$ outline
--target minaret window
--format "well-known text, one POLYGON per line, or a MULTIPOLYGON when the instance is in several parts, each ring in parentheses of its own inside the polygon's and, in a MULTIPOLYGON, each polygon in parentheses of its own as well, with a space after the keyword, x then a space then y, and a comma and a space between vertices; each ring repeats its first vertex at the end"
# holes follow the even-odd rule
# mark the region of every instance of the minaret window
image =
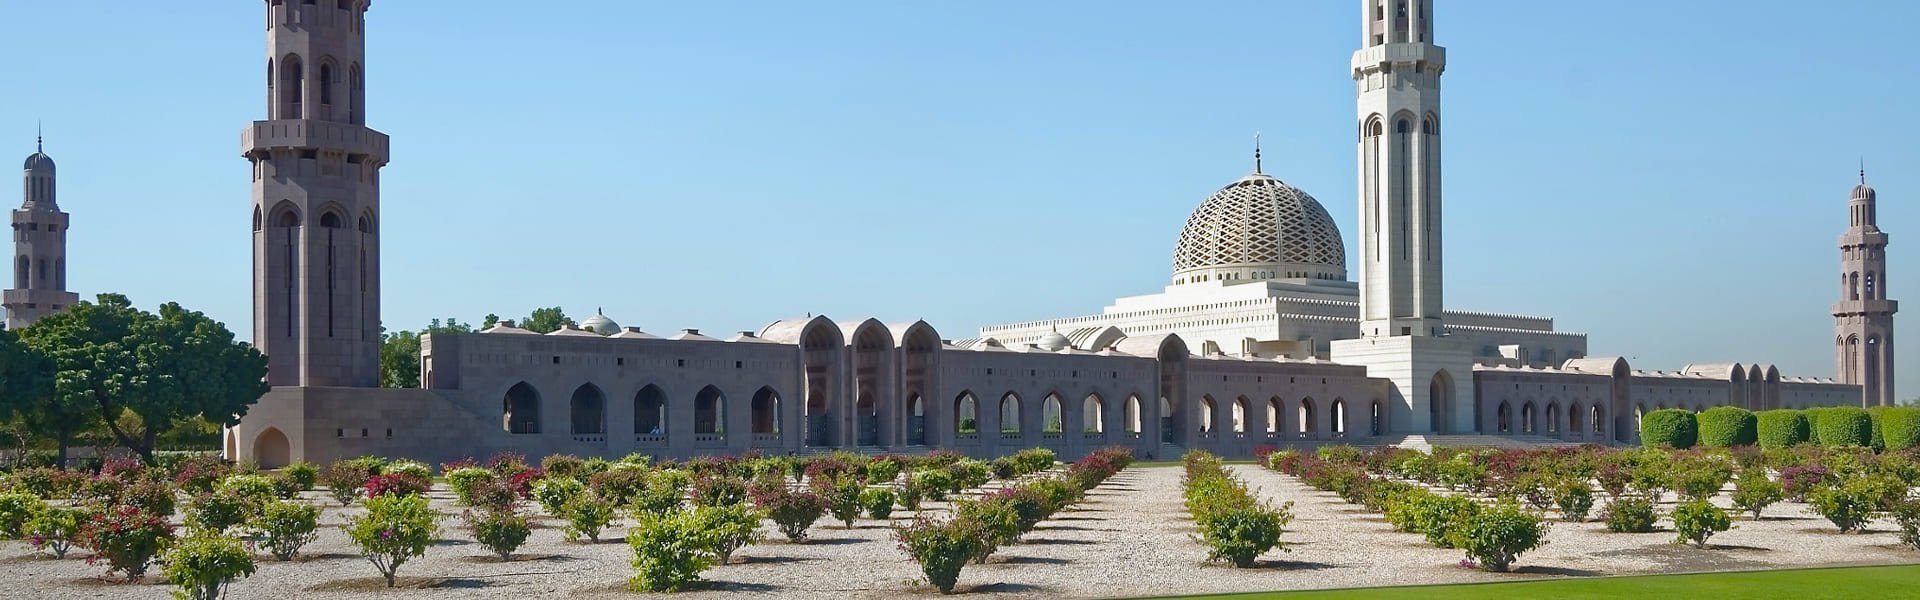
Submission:
POLYGON ((54 270, 55 276, 55 288, 59 290, 66 290, 65 275, 66 271, 63 257, 55 259, 55 266, 54 270))
POLYGON ((289 55, 282 63, 282 76, 284 80, 281 86, 283 97, 280 119, 298 119, 304 117, 302 110, 304 87, 304 71, 300 58, 296 55, 289 55))
POLYGON ((29 275, 31 270, 30 259, 25 256, 18 257, 15 272, 15 289, 24 289, 28 288, 29 282, 29 275))
POLYGON ((37 260, 37 273, 34 283, 39 287, 44 287, 48 281, 49 275, 49 266, 45 257, 42 257, 37 260))
POLYGON ((1865 297, 1868 299, 1874 299, 1878 297, 1875 294, 1875 274, 1872 272, 1867 272, 1865 280, 1865 297))
POLYGON ((324 106, 333 104, 333 96, 334 70, 332 65, 323 63, 320 68, 320 103, 324 106))

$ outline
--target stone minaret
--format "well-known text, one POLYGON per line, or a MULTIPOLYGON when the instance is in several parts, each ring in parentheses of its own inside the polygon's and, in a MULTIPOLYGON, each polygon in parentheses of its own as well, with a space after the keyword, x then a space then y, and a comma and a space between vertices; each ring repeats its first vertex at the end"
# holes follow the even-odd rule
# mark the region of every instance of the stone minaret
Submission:
POLYGON ((266 90, 268 120, 254 122, 243 134, 243 156, 252 163, 252 200, 255 345, 269 357, 268 383, 275 386, 376 387, 379 383, 379 171, 388 161, 388 136, 366 127, 364 17, 371 0, 267 0, 266 90))
POLYGON ((1403 433, 1466 433, 1476 429, 1472 382, 1473 350, 1465 342, 1446 336, 1442 316, 1440 77, 1446 67, 1445 50, 1433 43, 1433 0, 1361 0, 1363 47, 1352 55, 1351 74, 1356 84, 1360 270, 1360 337, 1330 343, 1334 361, 1367 367, 1368 376, 1391 381, 1388 420, 1393 431, 1403 433))
POLYGON ((1432 0, 1363 0, 1363 48, 1354 54, 1351 65, 1357 91, 1361 245, 1361 335, 1366 336, 1436 336, 1443 332, 1440 148, 1440 78, 1445 68, 1445 50, 1432 42, 1432 0))
POLYGON ((24 328, 41 317, 67 308, 77 302, 77 294, 67 291, 65 254, 69 214, 60 210, 56 202, 56 171, 54 161, 45 153, 42 139, 37 144, 36 152, 27 158, 24 165, 24 203, 12 215, 15 249, 13 286, 3 292, 7 329, 24 328))
POLYGON ((1863 406, 1888 406, 1896 403, 1895 386, 1893 319, 1898 304, 1886 296, 1886 248, 1889 236, 1877 227, 1876 192, 1867 183, 1863 168, 1859 184, 1852 189, 1849 202, 1850 227, 1838 240, 1842 254, 1841 297, 1831 308, 1836 321, 1836 351, 1838 377, 1844 383, 1860 384, 1863 389, 1863 406))

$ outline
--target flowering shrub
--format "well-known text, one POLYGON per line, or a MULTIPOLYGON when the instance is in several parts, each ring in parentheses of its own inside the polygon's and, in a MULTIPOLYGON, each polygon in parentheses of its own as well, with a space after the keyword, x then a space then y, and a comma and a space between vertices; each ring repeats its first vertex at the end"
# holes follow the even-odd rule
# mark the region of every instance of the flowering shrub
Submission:
POLYGON ((422 478, 410 473, 397 472, 388 474, 377 475, 368 479, 363 486, 368 498, 392 495, 409 496, 417 496, 423 494, 431 488, 431 479, 422 478))
POLYGON ((256 569, 252 555, 238 540, 212 531, 196 531, 172 545, 165 557, 164 574, 182 589, 174 595, 183 600, 218 600, 223 597, 228 586, 234 580, 254 574, 256 569))
POLYGON ((1759 520, 1763 509, 1785 498, 1783 485, 1770 479, 1762 468, 1751 468, 1743 471, 1735 482, 1735 489, 1731 497, 1732 505, 1740 511, 1749 513, 1754 520, 1759 520))
POLYGON ((914 481, 913 472, 909 471, 901 480, 901 484, 895 492, 896 498, 899 505, 907 510, 918 512, 924 496, 924 489, 914 481))
POLYGON ((64 558, 81 531, 82 524, 91 519, 92 511, 85 508, 50 507, 35 513, 25 526, 28 543, 36 550, 46 550, 52 552, 56 558, 64 558))
POLYGON ((807 529, 826 512, 827 504, 813 493, 792 490, 781 483, 759 482, 765 485, 755 485, 750 492, 756 507, 765 512, 768 518, 774 521, 779 529, 790 541, 799 542, 805 540, 807 529))
POLYGON ((176 511, 176 492, 172 484, 164 480, 158 481, 146 480, 127 486, 121 497, 121 502, 137 507, 144 511, 163 517, 171 517, 176 511))
POLYGON ((463 520, 477 542, 500 557, 501 562, 509 561, 512 553, 525 543, 531 532, 531 525, 527 518, 509 511, 487 510, 476 512, 470 510, 463 513, 463 520))
POLYGON ((547 477, 544 470, 539 468, 529 468, 510 475, 505 478, 506 487, 523 498, 530 498, 533 484, 547 477))
POLYGON ((845 528, 850 529, 862 510, 860 496, 864 488, 858 479, 850 475, 839 475, 831 479, 816 479, 812 481, 812 490, 824 503, 835 519, 843 522, 845 528))
POLYGON ((888 520, 892 512, 895 501, 895 495, 891 490, 884 488, 870 488, 860 493, 860 504, 864 509, 869 518, 876 520, 888 520))
POLYGON ((330 496, 343 506, 349 505, 359 497, 360 490, 369 477, 365 469, 347 461, 339 461, 326 468, 321 474, 320 481, 328 487, 330 496))
POLYGON ((317 538, 319 507, 301 502, 281 500, 270 502, 262 506, 257 514, 249 523, 249 528, 257 532, 260 545, 266 548, 279 561, 290 561, 300 549, 317 538))
POLYGON ((612 522, 615 516, 615 506, 611 503, 587 493, 582 493, 566 502, 561 508, 559 515, 568 521, 564 531, 566 539, 571 542, 583 535, 593 542, 597 542, 599 533, 612 522))
POLYGON ((1608 530, 1617 533, 1641 533, 1653 531, 1658 515, 1652 502, 1644 498, 1628 496, 1616 499, 1609 502, 1602 515, 1608 530))
POLYGON ((217 456, 209 455, 195 455, 182 459, 174 465, 172 481, 183 491, 196 494, 210 492, 216 483, 231 473, 231 468, 217 456))
POLYGON ((1704 548, 1708 538, 1716 533, 1725 531, 1732 527, 1730 519, 1724 510, 1704 499, 1696 499, 1680 503, 1674 507, 1672 517, 1678 536, 1676 543, 1691 543, 1698 547, 1704 548))
POLYGON ((223 532, 229 528, 245 523, 256 508, 256 504, 248 499, 232 492, 223 491, 201 494, 188 501, 184 524, 191 528, 211 530, 217 532, 223 532))
POLYGON ((692 500, 695 506, 705 507, 716 506, 726 506, 743 503, 747 498, 747 482, 736 476, 710 473, 697 477, 692 484, 692 500))
POLYGON ((922 517, 914 520, 910 525, 894 527, 894 536, 900 548, 919 564, 928 582, 944 594, 952 593, 959 574, 969 558, 978 553, 978 546, 986 536, 979 530, 979 523, 957 518, 942 522, 922 517))
POLYGON ((78 542, 93 553, 88 558, 89 565, 104 561, 108 563, 108 573, 124 572, 126 581, 133 582, 143 576, 156 555, 175 537, 173 527, 162 517, 144 512, 130 505, 119 505, 94 514, 81 528, 78 542))
POLYGON ((108 458, 103 461, 98 476, 114 479, 129 484, 142 480, 145 474, 145 467, 137 460, 130 458, 108 458))
POLYGON ((634 496, 647 487, 649 470, 643 466, 632 466, 624 462, 606 471, 589 476, 587 482, 591 490, 597 495, 618 505, 628 505, 634 496))
POLYGON ((37 513, 47 509, 47 504, 37 496, 26 492, 0 493, 0 536, 10 539, 17 538, 23 534, 26 523, 37 513))
POLYGON ((1545 544, 1549 525, 1536 514, 1525 512, 1512 502, 1503 502, 1490 509, 1483 510, 1455 525, 1450 532, 1453 545, 1464 550, 1468 557, 1486 571, 1505 572, 1519 555, 1545 544))
POLYGON ((589 475, 586 471, 586 461, 576 456, 563 454, 553 454, 542 459, 541 467, 550 477, 563 477, 570 478, 585 477, 589 475))
POLYGON ((432 468, 428 465, 420 462, 408 460, 402 460, 388 464, 381 470, 380 474, 402 474, 411 475, 423 480, 431 481, 433 474, 432 468))
POLYGON ((703 522, 685 509, 660 513, 642 513, 637 516, 635 525, 628 530, 627 541, 635 556, 631 564, 636 572, 628 581, 631 590, 643 592, 664 592, 679 591, 699 580, 699 574, 711 565, 709 558, 710 543, 703 529, 703 522))
POLYGON ((491 471, 477 467, 468 466, 456 468, 446 471, 446 477, 449 487, 454 493, 460 503, 470 506, 476 506, 476 500, 474 493, 475 485, 483 481, 489 482, 494 481, 495 477, 491 471))
POLYGON ((270 501, 278 496, 272 479, 266 476, 254 474, 234 474, 224 479, 216 485, 216 492, 230 494, 244 499, 250 502, 263 503, 270 501))
POLYGON ((1797 502, 1805 502, 1810 492, 1833 479, 1833 473, 1823 465, 1812 464, 1810 465, 1785 467, 1780 470, 1780 481, 1785 495, 1797 502))
POLYGON ((564 516, 564 508, 568 503, 586 493, 588 487, 578 480, 564 476, 553 476, 536 482, 532 489, 532 496, 549 515, 564 516))
POLYGON ((417 495, 389 495, 379 494, 369 498, 366 503, 367 514, 351 518, 345 526, 345 532, 360 549, 361 555, 371 561, 386 580, 388 587, 394 587, 397 570, 408 560, 421 556, 438 534, 440 515, 429 508, 427 498, 417 495))
POLYGON ((954 505, 954 519, 965 523, 969 530, 980 536, 973 548, 972 561, 977 564, 984 564, 998 548, 1014 543, 1022 532, 1018 513, 1008 502, 960 500, 954 505))
POLYGON ((945 501, 951 489, 956 486, 954 477, 950 471, 943 469, 932 469, 914 473, 910 478, 910 484, 922 496, 927 500, 936 502, 945 501))
POLYGON ((1184 458, 1186 472, 1183 482, 1186 507, 1200 530, 1203 542, 1210 547, 1209 560, 1226 560, 1235 567, 1252 567, 1259 555, 1275 548, 1286 550, 1280 538, 1284 526, 1291 521, 1291 503, 1276 507, 1255 498, 1242 482, 1227 473, 1217 457, 1201 451, 1189 451, 1184 458))
POLYGON ((119 479, 105 476, 95 476, 80 481, 75 496, 76 500, 107 505, 118 504, 125 490, 127 484, 119 479))
POLYGON ((759 529, 763 515, 758 510, 750 509, 743 502, 725 505, 698 507, 693 512, 693 516, 707 540, 707 546, 721 565, 729 564, 732 553, 743 547, 761 541, 763 537, 759 529))

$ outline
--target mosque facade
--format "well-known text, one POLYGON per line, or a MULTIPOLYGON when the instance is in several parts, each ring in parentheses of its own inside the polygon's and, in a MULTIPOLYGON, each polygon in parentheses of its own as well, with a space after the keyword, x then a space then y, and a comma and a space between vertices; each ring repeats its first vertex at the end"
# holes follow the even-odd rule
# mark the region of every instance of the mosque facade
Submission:
MULTIPOLYGON (((613 456, 636 452, 663 457, 824 451, 915 452, 944 447, 983 457, 1041 445, 1069 457, 1118 444, 1145 456, 1170 457, 1191 447, 1242 456, 1261 446, 1401 443, 1431 435, 1500 436, 1527 442, 1633 443, 1640 413, 1728 405, 1757 409, 1862 404, 1866 397, 1892 398, 1891 313, 1883 288, 1835 305, 1842 380, 1786 377, 1767 363, 1692 365, 1673 371, 1639 370, 1622 358, 1589 356, 1585 334, 1557 331, 1548 317, 1448 310, 1443 302, 1440 81, 1447 59, 1432 37, 1432 0, 1362 0, 1362 41, 1350 64, 1358 95, 1355 127, 1360 234, 1351 250, 1319 201, 1255 167, 1200 203, 1176 242, 1170 283, 1158 294, 1121 298, 1098 314, 990 326, 967 338, 948 336, 929 323, 807 317, 725 335, 623 328, 604 315, 542 335, 505 322, 479 333, 424 335, 419 389, 378 389, 379 173, 389 158, 387 137, 365 125, 364 24, 369 1, 302 3, 268 0, 268 119, 248 126, 242 146, 253 175, 255 343, 270 355, 270 392, 225 434, 227 455, 268 466, 369 454, 442 461, 503 451, 613 456)), ((1841 243, 1850 269, 1884 277, 1884 234, 1858 220, 1841 243)))

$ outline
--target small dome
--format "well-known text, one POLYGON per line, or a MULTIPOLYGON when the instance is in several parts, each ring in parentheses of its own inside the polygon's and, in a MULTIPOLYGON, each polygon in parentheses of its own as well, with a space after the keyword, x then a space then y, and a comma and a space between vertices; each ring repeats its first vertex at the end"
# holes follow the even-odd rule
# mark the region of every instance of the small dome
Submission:
POLYGON ((1072 346, 1070 340, 1064 335, 1055 331, 1044 336, 1038 341, 1037 346, 1043 349, 1056 352, 1072 346))
MULTIPOLYGON (((1193 211, 1177 242, 1174 254, 1174 276, 1177 283, 1218 270, 1246 271, 1234 278, 1258 279, 1299 277, 1346 280, 1344 247, 1339 230, 1325 208, 1307 193, 1268 175, 1256 172, 1216 191, 1193 211)), ((1214 274, 1206 279, 1224 279, 1214 274)))
POLYGON ((29 171, 51 173, 55 172, 55 164, 52 158, 42 152, 37 152, 26 158, 24 165, 24 170, 29 171))
POLYGON ((596 313, 581 322, 581 329, 589 330, 602 335, 609 335, 621 332, 622 328, 615 322, 606 316, 597 308, 596 313))
POLYGON ((1851 197, 1851 201, 1874 201, 1876 198, 1876 193, 1874 189, 1863 182, 1852 188, 1851 197))

